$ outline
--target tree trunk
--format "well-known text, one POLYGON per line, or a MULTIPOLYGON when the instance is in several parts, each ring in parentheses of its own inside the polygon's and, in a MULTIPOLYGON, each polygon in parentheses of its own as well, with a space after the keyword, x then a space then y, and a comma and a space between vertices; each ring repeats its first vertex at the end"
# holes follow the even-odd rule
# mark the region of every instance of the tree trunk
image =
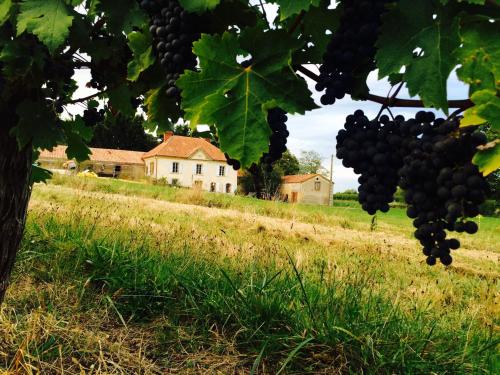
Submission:
POLYGON ((0 305, 3 301, 11 273, 21 241, 25 225, 28 204, 31 193, 30 177, 32 162, 32 149, 31 145, 26 146, 23 150, 19 150, 17 143, 15 138, 8 135, 11 128, 4 121, 0 126, 0 305))

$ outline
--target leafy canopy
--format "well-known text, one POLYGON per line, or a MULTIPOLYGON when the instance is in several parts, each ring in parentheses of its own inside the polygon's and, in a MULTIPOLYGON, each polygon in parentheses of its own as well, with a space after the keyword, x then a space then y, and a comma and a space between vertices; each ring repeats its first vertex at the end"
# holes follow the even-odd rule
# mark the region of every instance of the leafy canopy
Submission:
MULTIPOLYGON (((93 79, 86 85, 98 88, 97 102, 76 100, 84 105, 104 107, 109 115, 134 117, 139 104, 146 113, 145 128, 161 133, 172 128, 179 118, 190 121, 191 126, 204 122, 214 128, 222 149, 245 166, 255 163, 268 150, 270 131, 266 118, 268 108, 279 106, 289 113, 302 114, 317 107, 305 81, 296 71, 303 64, 319 64, 344 10, 342 5, 333 8, 328 0, 272 0, 278 7, 278 17, 269 25, 258 2, 241 0, 178 0, 188 12, 195 12, 206 29, 193 47, 200 63, 196 71, 186 71, 177 82, 182 91, 182 101, 176 101, 166 95, 166 74, 157 56, 149 26, 150 18, 136 0, 2 0, 0 6, 0 110, 14 109, 16 116, 11 131, 20 146, 31 144, 35 149, 51 148, 60 143, 68 144, 68 156, 83 159, 88 156, 87 144, 92 134, 81 118, 69 112, 77 84, 68 72, 89 68, 93 79), (243 67, 240 62, 250 59, 248 66, 243 67)), ((486 123, 496 130, 500 127, 500 95, 500 7, 494 1, 474 0, 459 1, 451 0, 401 0, 389 4, 377 43, 376 64, 380 77, 388 77, 391 83, 405 82, 410 94, 421 99, 425 106, 448 110, 447 80, 455 69, 459 79, 469 86, 472 107, 465 111, 461 126, 471 126, 486 123)), ((498 143, 480 152, 474 158, 485 174, 499 168, 498 143)), ((373 67, 369 67, 356 76, 355 99, 363 99, 368 92, 367 77, 373 67)))

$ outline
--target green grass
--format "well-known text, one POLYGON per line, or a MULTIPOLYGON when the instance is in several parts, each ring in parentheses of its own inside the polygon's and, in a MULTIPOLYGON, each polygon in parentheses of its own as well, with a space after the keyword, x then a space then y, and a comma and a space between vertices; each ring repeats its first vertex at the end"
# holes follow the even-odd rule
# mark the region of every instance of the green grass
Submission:
POLYGON ((495 241, 498 237, 498 219, 482 218, 480 238, 467 240, 452 267, 426 267, 415 243, 409 238, 410 227, 401 209, 378 217, 378 225, 370 231, 370 220, 355 205, 328 207, 293 205, 215 194, 200 194, 185 190, 108 180, 55 179, 52 185, 35 187, 25 238, 6 303, 0 312, 0 369, 22 372, 32 371, 78 373, 83 369, 97 373, 164 373, 170 370, 182 373, 249 373, 252 368, 258 373, 426 374, 495 373, 499 372, 498 353, 498 259, 495 241), (168 203, 176 200, 196 206, 168 203))

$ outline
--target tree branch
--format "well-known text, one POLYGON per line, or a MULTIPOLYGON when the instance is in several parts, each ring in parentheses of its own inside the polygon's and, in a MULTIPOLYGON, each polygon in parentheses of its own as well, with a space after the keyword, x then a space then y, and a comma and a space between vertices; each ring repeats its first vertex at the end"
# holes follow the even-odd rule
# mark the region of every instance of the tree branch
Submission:
POLYGON ((97 92, 97 93, 84 97, 77 99, 72 100, 64 104, 76 104, 82 102, 84 102, 93 98, 101 95, 107 92, 108 90, 109 89, 105 89, 105 90, 97 92))
MULTIPOLYGON (((384 97, 372 94, 368 94, 365 100, 367 100, 392 107, 404 107, 423 108, 425 107, 424 103, 420 100, 409 99, 391 98, 384 97)), ((464 99, 462 100, 449 100, 447 105, 451 108, 457 108, 466 109, 471 107, 474 105, 470 99, 464 99)), ((314 81, 318 82, 319 78, 317 74, 313 72, 301 65, 295 65, 294 68, 297 71, 303 74, 314 81)))
POLYGON ((295 31, 302 21, 303 18, 305 14, 305 11, 301 11, 297 16, 294 21, 293 23, 290 27, 288 31, 289 34, 293 34, 294 30, 295 31))

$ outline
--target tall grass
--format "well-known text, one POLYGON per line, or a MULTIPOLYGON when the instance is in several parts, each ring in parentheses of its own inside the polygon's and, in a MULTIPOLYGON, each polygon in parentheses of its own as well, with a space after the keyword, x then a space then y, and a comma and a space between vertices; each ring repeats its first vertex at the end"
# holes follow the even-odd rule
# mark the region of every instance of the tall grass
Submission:
MULTIPOLYGON (((141 366, 123 353, 106 362, 113 351, 113 342, 107 347, 78 341, 83 332, 98 332, 113 336, 117 332, 146 332, 145 357, 150 372, 163 372, 176 368, 181 372, 217 373, 199 353, 209 353, 210 358, 234 362, 234 368, 223 367, 222 372, 248 373, 252 369, 259 373, 342 373, 371 374, 388 373, 495 373, 498 369, 498 336, 493 329, 498 320, 493 315, 489 323, 477 318, 478 313, 470 310, 470 300, 487 299, 477 293, 495 293, 497 280, 474 280, 474 275, 451 275, 452 281, 465 288, 462 295, 438 303, 432 298, 441 290, 430 285, 428 294, 405 296, 406 288, 396 286, 415 279, 415 275, 399 274, 406 262, 389 255, 370 254, 348 242, 335 262, 313 249, 324 246, 312 238, 297 237, 292 232, 273 242, 278 232, 259 224, 257 228, 243 222, 228 222, 226 216, 215 217, 157 209, 151 212, 140 211, 145 203, 128 200, 118 205, 68 193, 68 200, 53 196, 50 189, 47 195, 35 195, 24 242, 7 305, 0 317, 0 354, 4 368, 17 369, 41 368, 48 372, 57 372, 57 366, 75 371, 103 363, 121 363, 119 367, 101 368, 101 373, 120 372, 136 373, 141 366), (189 361, 178 361, 179 353, 190 354, 189 361), (37 326, 33 321, 33 311, 38 311, 37 326), (394 264, 385 264, 390 258, 394 264)), ((423 282, 449 288, 442 271, 435 270, 422 276, 423 282)), ((132 352, 135 340, 128 336, 132 352)))

